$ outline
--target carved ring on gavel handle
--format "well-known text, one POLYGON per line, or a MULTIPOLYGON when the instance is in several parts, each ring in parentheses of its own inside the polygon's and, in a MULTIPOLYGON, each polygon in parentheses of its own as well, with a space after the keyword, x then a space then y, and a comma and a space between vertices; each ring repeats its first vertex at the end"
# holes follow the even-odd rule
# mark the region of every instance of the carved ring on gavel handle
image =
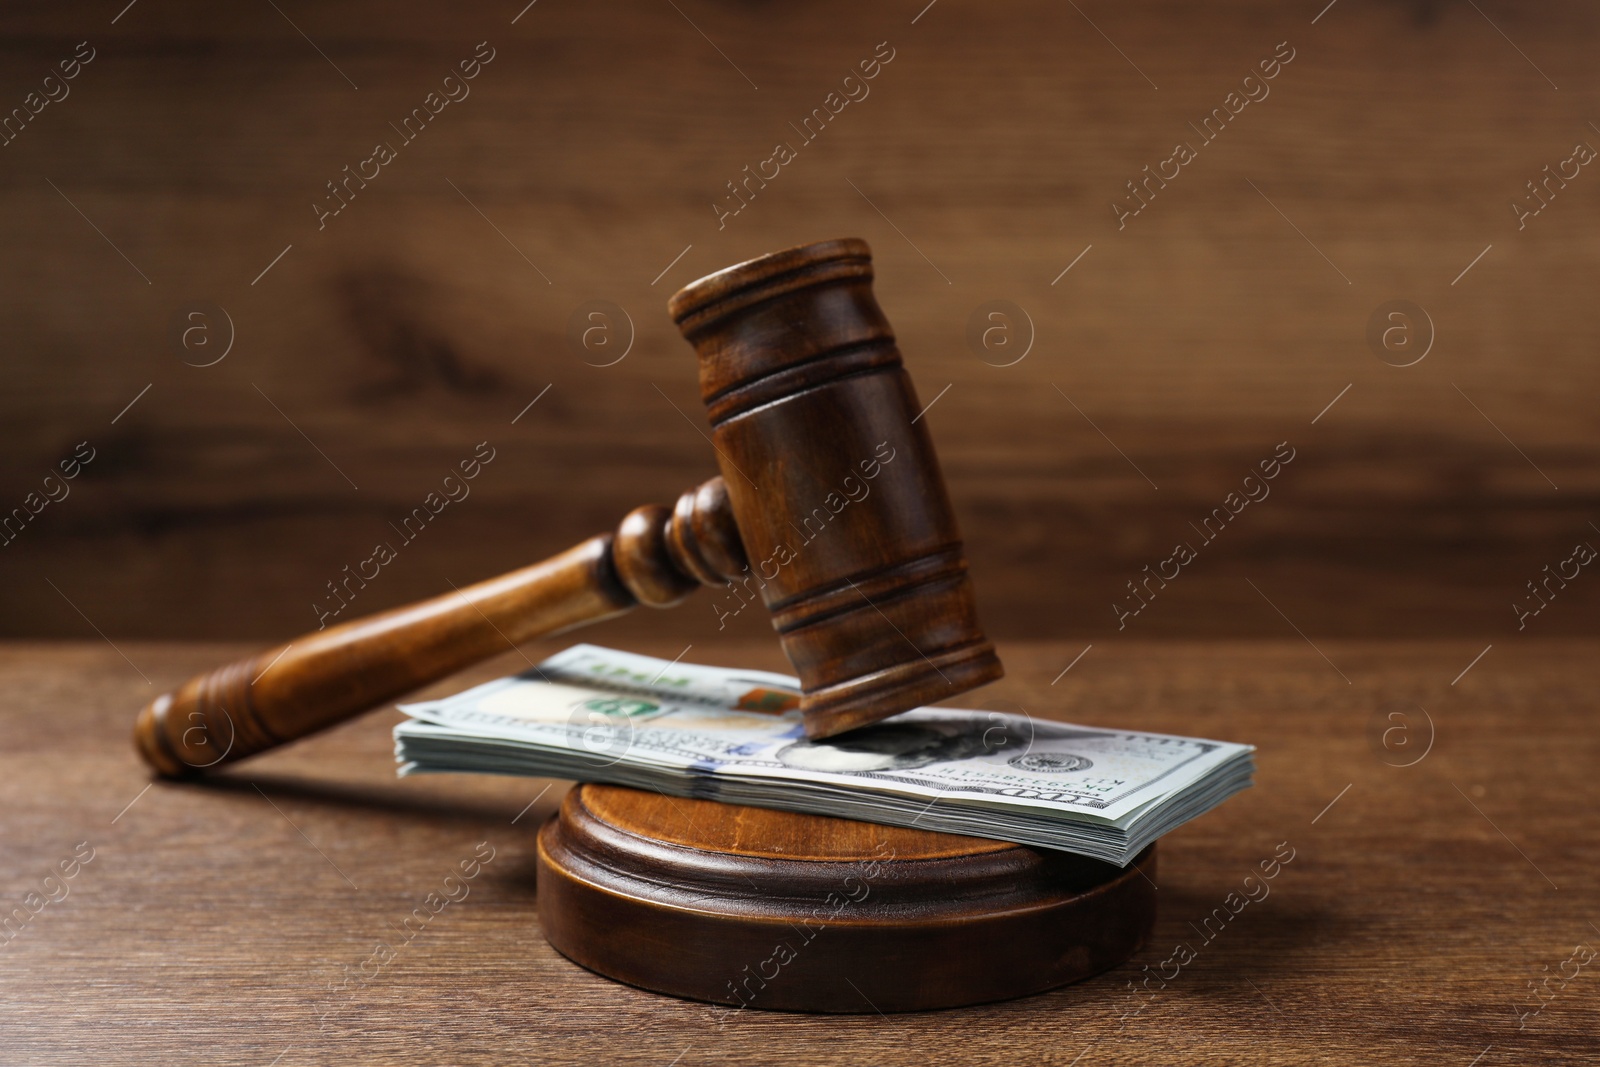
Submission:
POLYGON ((682 496, 674 509, 647 507, 630 512, 614 535, 597 536, 547 561, 431 600, 323 630, 191 680, 141 711, 134 733, 140 753, 160 774, 180 775, 243 758, 329 726, 525 641, 610 617, 641 603, 662 608, 676 603, 698 584, 755 583, 799 681, 805 733, 814 738, 830 736, 995 681, 1004 669, 979 624, 965 554, 926 422, 892 330, 873 293, 870 248, 861 240, 841 239, 788 249, 708 275, 672 296, 668 311, 698 355, 700 387, 722 476, 682 496))

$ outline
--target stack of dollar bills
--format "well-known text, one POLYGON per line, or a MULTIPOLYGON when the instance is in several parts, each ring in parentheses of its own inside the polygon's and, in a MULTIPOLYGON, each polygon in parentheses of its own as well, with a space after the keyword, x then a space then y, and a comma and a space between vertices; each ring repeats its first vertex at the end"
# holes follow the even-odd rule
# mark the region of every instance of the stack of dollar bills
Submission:
POLYGON ((1022 714, 938 708, 917 709, 828 740, 807 740, 801 725, 797 679, 779 674, 671 662, 590 645, 577 645, 520 674, 488 683, 446 699, 400 706, 409 718, 394 729, 401 774, 475 772, 611 783, 684 796, 991 838, 1071 852, 1126 866, 1146 845, 1251 785, 1253 746, 1194 738, 1073 725, 1022 714))

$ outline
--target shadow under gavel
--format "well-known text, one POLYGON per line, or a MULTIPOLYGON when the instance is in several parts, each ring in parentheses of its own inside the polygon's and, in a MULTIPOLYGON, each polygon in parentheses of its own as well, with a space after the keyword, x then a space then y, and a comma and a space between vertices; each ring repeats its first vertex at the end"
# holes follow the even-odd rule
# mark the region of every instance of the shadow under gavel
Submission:
POLYGON ((135 725, 135 744, 146 762, 163 776, 179 776, 239 760, 333 725, 532 639, 615 616, 639 604, 668 608, 702 584, 760 596, 802 685, 804 728, 810 737, 830 736, 995 680, 1004 670, 978 622, 964 552, 929 435, 889 325, 873 296, 870 248, 862 240, 844 239, 803 246, 751 260, 695 282, 672 297, 668 309, 699 356, 699 378, 722 474, 683 494, 673 508, 650 504, 628 513, 615 532, 596 536, 550 559, 435 598, 334 626, 191 679, 143 708, 135 725))

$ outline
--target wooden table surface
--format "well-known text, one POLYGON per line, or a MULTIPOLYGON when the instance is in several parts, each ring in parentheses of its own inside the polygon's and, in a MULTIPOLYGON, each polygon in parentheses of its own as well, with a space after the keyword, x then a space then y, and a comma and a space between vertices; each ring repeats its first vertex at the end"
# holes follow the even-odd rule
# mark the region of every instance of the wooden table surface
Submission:
MULTIPOLYGON (((0 1061, 18 1063, 610 1063, 655 1065, 719 1063, 1410 1064, 1594 1063, 1599 1055, 1600 964, 1582 965, 1600 944, 1600 789, 1591 705, 1600 675, 1591 645, 1500 641, 1473 664, 1483 644, 1453 639, 1429 643, 1098 643, 1054 684, 1081 644, 1002 644, 1011 676, 966 703, 1082 722, 1205 735, 1259 745, 1258 786, 1163 841, 1157 933, 1127 966, 1070 988, 995 1006, 911 1015, 834 1017, 743 1012, 719 1026, 711 1008, 615 985, 574 966, 543 943, 535 919, 533 832, 564 792, 561 782, 463 777, 395 780, 386 711, 242 766, 206 785, 150 784, 127 739, 134 710, 156 690, 241 650, 235 646, 23 644, 0 645, 1 902, 6 912, 45 902, 0 948, 0 1061), (1260 862, 1293 851, 1265 898, 1249 903, 1209 941, 1196 930, 1260 862), (459 864, 494 856, 409 942, 396 928, 459 864), (1186 943, 1195 957, 1142 994, 1129 991, 1186 943), (47 882, 64 861, 73 878, 47 882)), ((781 668, 775 644, 697 644, 688 659, 781 668)), ((440 692, 522 666, 511 654, 440 692)), ((663 642, 638 649, 671 657, 680 647, 663 642)))

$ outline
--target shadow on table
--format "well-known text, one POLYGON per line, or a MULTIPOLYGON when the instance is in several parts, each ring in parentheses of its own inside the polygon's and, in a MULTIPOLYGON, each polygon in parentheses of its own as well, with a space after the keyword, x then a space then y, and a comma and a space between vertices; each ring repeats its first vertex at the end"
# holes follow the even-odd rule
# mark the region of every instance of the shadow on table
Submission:
POLYGON ((1156 929, 1144 946, 1124 964, 1078 983, 993 1007, 1002 1010, 1017 1010, 1024 1005, 1049 1005, 1085 1015, 1087 1033, 1101 1039, 1136 1035, 1139 1024, 1170 1025, 1172 1015, 1204 1004, 1217 1011, 1235 1004, 1259 1005, 1262 987, 1274 988, 1276 976, 1311 972, 1332 947, 1362 937, 1367 925, 1361 916, 1284 892, 1249 905, 1224 926, 1202 925, 1225 894, 1162 884, 1156 929), (1189 963, 1173 966, 1180 944, 1191 951, 1189 963))
POLYGON ((526 847, 503 849, 504 858, 484 871, 485 879, 524 892, 536 887, 536 866, 532 841, 535 831, 558 807, 564 792, 543 784, 529 792, 539 799, 519 810, 502 802, 415 792, 401 784, 350 784, 283 774, 221 775, 163 782, 166 787, 215 794, 235 794, 267 799, 275 805, 306 803, 349 811, 399 816, 398 821, 414 821, 420 825, 467 824, 478 827, 497 848, 509 843, 509 833, 521 837, 526 847))
POLYGON ((163 782, 164 787, 205 792, 264 796, 271 802, 305 802, 355 811, 418 817, 431 822, 462 822, 536 828, 559 804, 562 793, 552 790, 521 812, 507 803, 475 798, 451 797, 408 789, 403 780, 390 784, 354 784, 282 774, 224 774, 163 782))

